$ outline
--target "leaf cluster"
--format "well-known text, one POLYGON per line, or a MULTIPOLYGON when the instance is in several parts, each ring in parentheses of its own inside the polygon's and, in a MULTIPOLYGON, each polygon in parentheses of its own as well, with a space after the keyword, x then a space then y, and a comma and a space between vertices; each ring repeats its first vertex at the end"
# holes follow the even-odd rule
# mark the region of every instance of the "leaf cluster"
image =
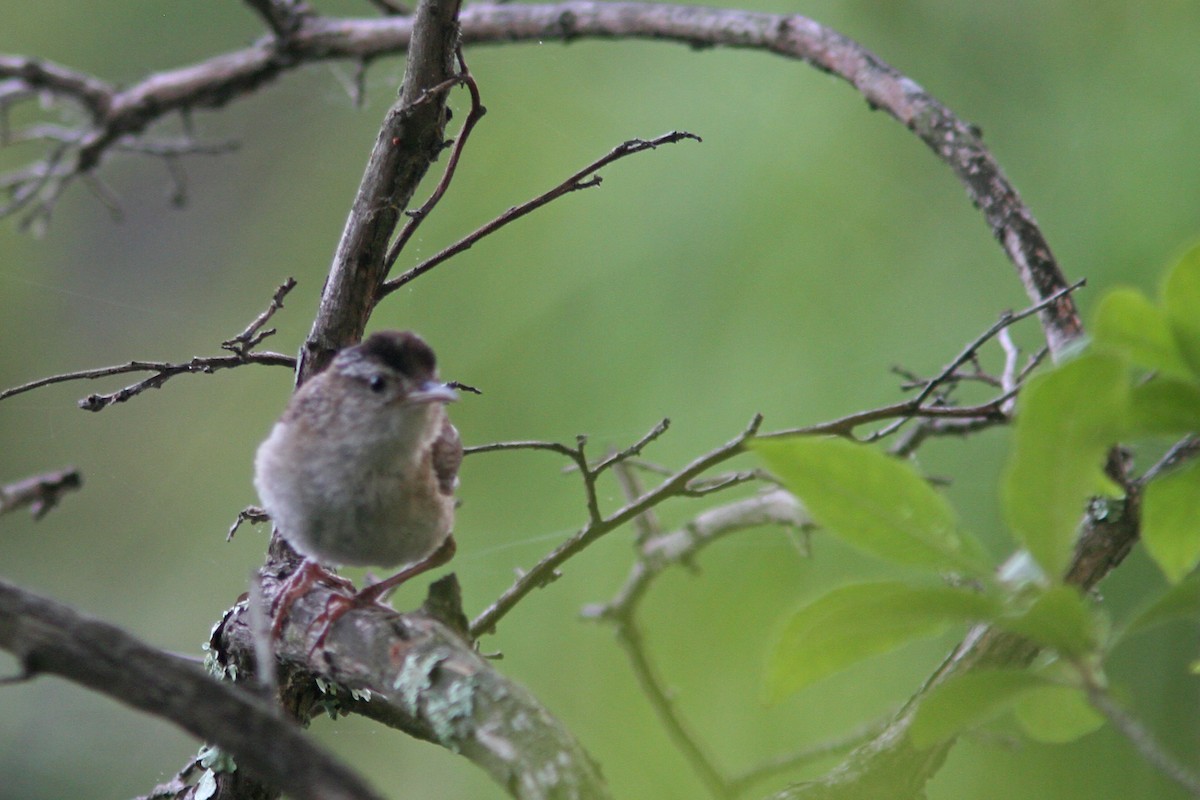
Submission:
POLYGON ((1187 460, 1197 449, 1194 434, 1200 430, 1200 245, 1185 255, 1168 273, 1157 302, 1131 289, 1112 290, 1099 306, 1093 339, 1052 369, 1030 381, 1020 395, 1010 457, 1000 488, 1005 519, 1020 550, 1003 566, 994 565, 974 535, 963 528, 947 499, 909 462, 844 438, 795 438, 758 441, 752 445, 767 466, 803 502, 818 525, 862 551, 896 566, 896 579, 841 586, 792 613, 766 668, 767 696, 775 701, 868 658, 958 626, 983 624, 1024 637, 1041 653, 1029 664, 963 671, 932 681, 922 696, 909 733, 916 747, 933 747, 1007 711, 1030 737, 1043 742, 1068 742, 1102 726, 1112 705, 1103 666, 1108 653, 1129 636, 1166 621, 1200 612, 1200 466, 1187 460), (1145 548, 1166 579, 1139 614, 1113 625, 1102 601, 1067 580, 1082 525, 1095 516, 1138 509, 1145 548), (1182 439, 1168 456, 1135 481, 1106 468, 1117 446, 1165 436, 1182 439))

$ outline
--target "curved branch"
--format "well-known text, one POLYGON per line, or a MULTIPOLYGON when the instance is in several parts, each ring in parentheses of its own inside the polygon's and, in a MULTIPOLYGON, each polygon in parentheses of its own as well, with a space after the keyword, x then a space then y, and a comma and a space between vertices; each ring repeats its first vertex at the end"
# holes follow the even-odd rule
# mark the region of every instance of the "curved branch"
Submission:
MULTIPOLYGON (((849 82, 874 109, 884 110, 914 133, 956 174, 1014 266, 1032 302, 1041 302, 1068 286, 1033 216, 982 141, 977 128, 959 118, 918 85, 858 43, 804 16, 648 3, 609 3, 580 0, 555 4, 472 5, 460 15, 464 44, 499 44, 520 41, 637 38, 674 41, 696 47, 720 46, 762 50, 802 61, 849 82)), ((218 106, 253 90, 290 68, 319 59, 367 60, 406 50, 415 23, 413 18, 392 16, 379 19, 302 18, 287 39, 286 57, 269 41, 180 69, 156 74, 119 93, 98 81, 46 62, 13 56, 0 58, 0 78, 15 78, 35 89, 46 89, 77 99, 93 112, 94 127, 81 139, 74 167, 76 173, 91 170, 112 142, 127 134, 137 133, 168 112, 218 106)), ((1052 354, 1056 355, 1082 331, 1073 301, 1064 295, 1040 313, 1052 354)))

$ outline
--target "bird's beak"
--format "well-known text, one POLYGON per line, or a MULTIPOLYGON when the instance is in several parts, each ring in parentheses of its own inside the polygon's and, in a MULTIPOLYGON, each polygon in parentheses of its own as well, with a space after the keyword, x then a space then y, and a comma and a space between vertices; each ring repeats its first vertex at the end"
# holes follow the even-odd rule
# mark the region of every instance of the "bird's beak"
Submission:
POLYGON ((457 401, 458 397, 457 392, 446 384, 435 381, 427 381, 418 386, 416 390, 407 394, 404 399, 405 403, 413 404, 439 402, 445 403, 457 401))

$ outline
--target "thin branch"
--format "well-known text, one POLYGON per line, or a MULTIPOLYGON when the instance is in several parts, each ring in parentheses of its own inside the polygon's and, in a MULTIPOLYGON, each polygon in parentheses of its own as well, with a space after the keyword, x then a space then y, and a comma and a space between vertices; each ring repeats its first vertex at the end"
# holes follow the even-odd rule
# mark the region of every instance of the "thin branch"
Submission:
POLYGON ((623 450, 612 454, 603 459, 591 468, 592 475, 598 476, 608 468, 639 455, 645 447, 663 435, 670 428, 670 418, 664 418, 659 422, 637 441, 623 450))
POLYGON ((696 459, 639 497, 607 516, 593 516, 580 531, 557 547, 521 576, 473 621, 470 629, 473 639, 494 631, 497 623, 528 593, 555 580, 560 565, 601 537, 640 516, 666 499, 680 494, 694 478, 715 466, 743 452, 746 443, 756 435, 762 422, 762 415, 756 415, 748 426, 736 437, 724 445, 696 459))
MULTIPOLYGON (((633 501, 645 492, 645 487, 635 469, 627 459, 613 465, 613 473, 627 502, 633 501)), ((636 542, 641 543, 661 533, 660 523, 652 508, 634 519, 633 523, 637 531, 636 542)))
POLYGON ((25 58, 18 56, 0 56, 0 76, 16 79, 31 91, 44 91, 76 101, 94 117, 101 117, 109 112, 112 98, 116 93, 116 87, 92 76, 44 59, 25 58))
POLYGON ((1191 435, 1176 443, 1154 464, 1139 479, 1138 484, 1143 487, 1163 474, 1187 462, 1200 456, 1200 436, 1191 435))
POLYGON ((566 194, 600 185, 601 177, 595 173, 601 168, 624 157, 656 148, 661 145, 674 143, 687 139, 702 141, 699 136, 687 132, 673 131, 650 140, 635 139, 624 142, 605 155, 597 159, 556 186, 520 205, 512 207, 481 227, 397 277, 388 281, 384 285, 380 296, 386 296, 454 256, 469 249, 477 242, 514 221, 521 218, 566 194))
MULTIPOLYGON (((989 421, 993 423, 1006 422, 1008 418, 1002 411, 1004 403, 1011 397, 1011 393, 1006 393, 985 403, 973 406, 918 406, 915 399, 850 414, 837 419, 811 425, 785 429, 764 434, 760 438, 766 439, 813 435, 836 435, 853 439, 855 429, 863 425, 890 419, 908 420, 914 418, 923 418, 944 420, 989 421)), ((891 431, 885 430, 867 437, 862 441, 874 441, 891 431)))
MULTIPOLYGON (((1017 322, 1041 312, 1079 288, 1087 284, 1085 278, 1060 290, 1049 297, 1018 312, 1005 311, 996 322, 970 342, 938 373, 932 378, 915 382, 905 388, 921 388, 910 401, 917 409, 943 385, 961 380, 962 376, 959 371, 967 362, 976 364, 975 376, 982 375, 977 362, 980 348, 993 338, 1000 337, 1001 348, 1005 350, 1007 358, 1005 371, 1001 379, 986 381, 1002 388, 1004 394, 987 405, 994 406, 997 413, 979 414, 981 418, 994 418, 1001 422, 1011 416, 1015 399, 1020 387, 1020 382, 1015 376, 1015 352, 1007 333, 1008 329, 1017 322)), ((901 418, 877 432, 870 440, 875 440, 892 435, 913 418, 939 416, 914 413, 901 418)), ((910 453, 919 440, 911 438, 906 447, 910 453)))
POLYGON ((860 745, 878 735, 886 729, 887 719, 881 719, 861 726, 846 735, 783 755, 748 770, 728 780, 729 789, 736 795, 742 794, 754 784, 774 776, 851 749, 860 745))
MULTIPOLYGON (((914 399, 919 405, 931 396, 935 389, 951 378, 962 365, 977 357, 979 349, 990 340, 1019 321, 1034 315, 1048 308, 1086 284, 1086 279, 1082 279, 1070 285, 1060 289, 1049 296, 1019 312, 1004 312, 996 322, 970 342, 936 375, 928 380, 914 399)), ((1005 387, 1011 391, 1015 386, 1005 387)))
POLYGON ((690 564, 703 548, 734 533, 768 525, 776 525, 806 531, 814 525, 800 503, 791 493, 781 489, 772 490, 703 511, 680 528, 651 537, 639 544, 636 560, 625 583, 608 603, 589 605, 584 612, 584 617, 620 620, 633 615, 639 602, 657 576, 670 567, 690 564))
POLYGON ((713 758, 701 745, 698 738, 689 728, 677 711, 671 698, 663 688, 648 658, 639 628, 631 618, 617 625, 617 639, 629 658, 632 670, 643 692, 647 697, 669 736, 681 752, 701 781, 713 796, 722 800, 727 800, 733 796, 726 781, 714 764, 713 758))
POLYGON ((85 410, 98 411, 110 405, 125 401, 148 389, 157 388, 174 376, 187 373, 197 373, 210 374, 218 370, 237 367, 252 363, 295 368, 295 358, 272 352, 238 355, 203 357, 194 357, 186 362, 132 361, 122 364, 84 370, 45 377, 0 392, 0 401, 29 391, 53 384, 78 380, 91 380, 115 375, 142 372, 152 372, 156 374, 111 394, 94 394, 80 400, 78 405, 85 410))
MULTIPOLYGON (((702 512, 681 528, 670 532, 655 532, 639 541, 638 555, 625 584, 608 603, 589 606, 583 610, 586 617, 607 620, 615 625, 619 641, 628 656, 635 676, 668 733, 711 794, 718 798, 729 798, 738 795, 753 783, 775 773, 848 748, 862 741, 870 732, 859 732, 855 735, 773 760, 735 778, 726 778, 714 764, 714 760, 683 718, 649 659, 636 618, 638 605, 655 578, 671 566, 689 565, 703 548, 733 533, 771 524, 802 530, 811 527, 811 521, 796 498, 784 489, 774 490, 702 512)), ((630 501, 642 495, 640 490, 630 501)))
POLYGON ((267 308, 261 313, 240 333, 234 337, 221 343, 221 347, 236 354, 245 355, 267 338, 275 333, 275 329, 261 330, 280 309, 284 308, 283 301, 286 296, 297 284, 296 280, 289 276, 275 291, 267 308))
POLYGON ((210 374, 218 370, 234 368, 249 364, 259 364, 295 368, 296 358, 272 352, 252 352, 251 349, 276 332, 272 329, 260 332, 261 327, 283 306, 283 298, 297 283, 290 277, 276 291, 269 306, 241 333, 220 345, 233 354, 227 356, 195 357, 186 362, 132 361, 123 364, 78 371, 45 377, 0 392, 0 401, 29 391, 58 383, 80 380, 91 380, 129 373, 150 372, 154 375, 109 394, 92 394, 80 400, 78 406, 84 410, 99 411, 111 405, 125 401, 149 389, 159 388, 171 378, 183 374, 210 374))
POLYGON ((1083 680, 1083 687, 1089 702, 1119 732, 1125 737, 1144 760, 1191 795, 1200 798, 1200 775, 1176 759, 1157 739, 1149 729, 1116 702, 1091 669, 1083 667, 1078 670, 1083 680))
POLYGON ((26 478, 7 485, 0 486, 0 515, 28 506, 35 520, 42 518, 59 503, 65 493, 82 488, 82 475, 75 467, 62 470, 45 473, 26 478))
MULTIPOLYGON (((1012 400, 1020 389, 1020 383, 984 404, 964 407, 922 404, 939 384, 949 380, 962 365, 971 361, 980 347, 1015 322, 1034 315, 1062 298, 1057 294, 1022 311, 1004 313, 998 321, 964 347, 935 377, 925 381, 922 390, 909 400, 856 413, 822 423, 758 434, 761 416, 737 439, 698 459, 679 472, 668 475, 661 484, 606 518, 599 508, 595 479, 610 464, 635 459, 646 445, 664 433, 670 423, 666 419, 633 445, 590 467, 584 452, 586 437, 578 436, 575 448, 560 443, 536 441, 500 443, 467 449, 469 454, 517 449, 539 449, 559 453, 573 460, 583 479, 588 506, 588 521, 581 530, 542 559, 478 617, 471 626, 472 634, 477 637, 494 629, 495 623, 530 591, 555 579, 562 563, 611 530, 638 517, 669 497, 704 495, 761 477, 755 472, 735 473, 699 484, 694 480, 707 470, 743 451, 749 438, 768 439, 797 436, 834 435, 852 438, 859 426, 891 419, 903 422, 914 418, 949 424, 941 433, 962 433, 1009 421, 1012 400)), ((940 432, 931 426, 898 444, 897 451, 910 452, 925 437, 940 432)), ((862 439, 866 442, 875 441, 899 427, 893 424, 862 439)), ((1063 288, 1062 296, 1081 286, 1083 282, 1063 288)))
POLYGON ((278 39, 285 44, 287 39, 302 27, 305 19, 313 14, 313 10, 302 0, 245 0, 246 4, 259 14, 278 39))

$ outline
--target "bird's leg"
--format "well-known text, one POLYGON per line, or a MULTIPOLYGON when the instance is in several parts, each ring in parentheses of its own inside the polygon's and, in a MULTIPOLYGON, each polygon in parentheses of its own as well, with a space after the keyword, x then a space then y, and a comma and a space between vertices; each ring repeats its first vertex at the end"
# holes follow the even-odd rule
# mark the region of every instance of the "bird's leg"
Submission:
POLYGON ((351 592, 354 588, 351 582, 334 574, 314 560, 306 558, 298 568, 288 576, 271 605, 270 614, 273 620, 272 629, 272 639, 278 639, 288 612, 293 603, 309 591, 314 584, 324 584, 336 590, 351 592))
POLYGON ((388 594, 403 583, 410 579, 450 561, 456 553, 457 545, 451 534, 435 551, 425 558, 405 568, 394 575, 365 587, 353 597, 354 606, 361 607, 372 604, 381 604, 388 594))
MULTIPOLYGON (((323 645, 334 623, 342 616, 352 610, 375 605, 394 611, 382 601, 388 594, 407 580, 446 563, 454 556, 457 547, 453 536, 448 536, 439 548, 422 560, 406 567, 388 578, 365 587, 353 595, 333 594, 327 601, 324 609, 313 622, 310 628, 319 628, 319 633, 310 651, 310 655, 323 645)), ((348 584, 342 579, 329 575, 335 580, 348 584)))

